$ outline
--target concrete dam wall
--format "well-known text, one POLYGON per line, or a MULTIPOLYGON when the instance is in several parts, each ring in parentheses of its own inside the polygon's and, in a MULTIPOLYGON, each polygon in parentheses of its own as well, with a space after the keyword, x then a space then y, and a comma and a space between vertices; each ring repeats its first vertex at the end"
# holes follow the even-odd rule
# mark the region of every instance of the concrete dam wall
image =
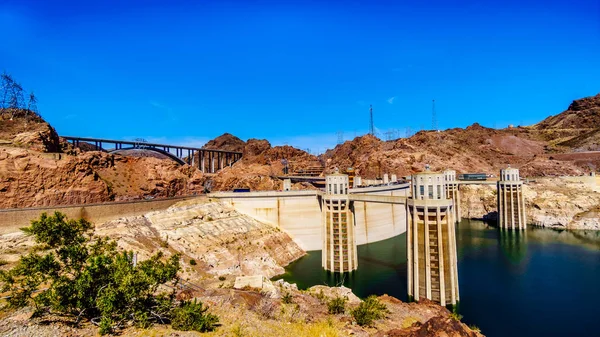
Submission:
POLYGON ((199 198, 206 198, 203 196, 183 196, 178 197, 159 199, 102 203, 94 204, 64 205, 32 208, 10 209, 0 209, 0 236, 8 233, 19 232, 19 228, 29 226, 31 221, 39 218, 42 213, 52 214, 56 211, 63 213, 70 219, 77 219, 82 218, 94 223, 101 223, 123 217, 142 215, 151 211, 164 210, 178 202, 190 199, 199 198))
MULTIPOLYGON (((292 191, 278 192, 272 191, 270 192, 214 193, 209 196, 232 206, 238 211, 255 218, 263 222, 271 224, 285 231, 305 250, 322 250, 322 228, 321 191, 292 191)), ((390 238, 406 232, 406 209, 404 204, 391 204, 357 201, 353 201, 351 206, 353 210, 356 234, 356 240, 358 245, 376 242, 390 238)), ((402 196, 406 197, 409 192, 409 184, 399 184, 386 186, 352 189, 348 190, 350 194, 357 193, 369 195, 394 196, 402 196)))

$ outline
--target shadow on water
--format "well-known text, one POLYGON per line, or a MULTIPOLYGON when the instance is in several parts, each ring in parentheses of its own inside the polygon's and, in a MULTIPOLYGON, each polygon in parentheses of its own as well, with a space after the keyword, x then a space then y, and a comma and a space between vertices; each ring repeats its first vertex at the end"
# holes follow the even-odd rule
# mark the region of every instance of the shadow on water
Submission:
POLYGON ((360 297, 366 297, 372 294, 381 295, 386 293, 402 300, 407 300, 406 287, 406 279, 407 275, 406 266, 406 234, 375 243, 358 246, 358 270, 344 274, 328 272, 321 268, 321 251, 311 251, 305 256, 289 265, 286 269, 286 273, 274 279, 282 278, 288 282, 296 283, 301 290, 316 285, 338 286, 343 285, 352 289, 355 294, 360 297))

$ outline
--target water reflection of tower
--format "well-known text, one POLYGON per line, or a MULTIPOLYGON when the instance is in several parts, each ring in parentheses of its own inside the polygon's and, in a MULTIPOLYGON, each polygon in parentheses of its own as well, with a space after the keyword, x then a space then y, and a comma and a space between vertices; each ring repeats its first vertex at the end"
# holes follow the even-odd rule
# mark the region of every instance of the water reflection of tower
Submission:
POLYGON ((499 246, 503 257, 510 263, 511 267, 517 267, 521 270, 525 270, 529 259, 528 257, 527 244, 527 231, 507 231, 499 230, 499 246))
POLYGON ((444 173, 431 172, 427 166, 426 171, 412 176, 412 198, 407 200, 408 215, 407 232, 407 242, 408 270, 407 280, 409 297, 414 299, 427 298, 439 303, 444 306, 448 304, 456 305, 459 300, 455 226, 453 211, 453 200, 446 197, 444 173))
POLYGON ((350 202, 348 196, 349 182, 348 175, 336 173, 331 175, 326 176, 326 192, 323 196, 322 200, 323 210, 322 214, 323 218, 323 236, 322 265, 324 269, 335 272, 346 272, 356 270, 358 266, 357 253, 357 249, 353 217, 350 207, 350 202))

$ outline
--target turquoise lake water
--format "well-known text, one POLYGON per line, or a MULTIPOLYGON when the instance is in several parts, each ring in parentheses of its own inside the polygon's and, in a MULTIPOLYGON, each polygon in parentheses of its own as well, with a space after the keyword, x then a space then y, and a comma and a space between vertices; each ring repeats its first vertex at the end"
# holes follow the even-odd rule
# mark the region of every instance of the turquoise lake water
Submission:
MULTIPOLYGON (((466 323, 477 325, 486 336, 600 336, 600 269, 600 231, 559 231, 550 229, 532 228, 522 232, 502 231, 481 221, 463 220, 457 227, 457 237, 460 302, 458 309, 466 323)), ((321 267, 321 251, 312 251, 286 268, 286 274, 280 277, 304 289, 314 285, 325 284, 332 286, 343 284, 351 288, 356 295, 363 297, 373 294, 380 295, 385 293, 406 301, 406 236, 404 234, 387 240, 358 247, 359 269, 353 273, 342 276, 324 271, 321 267)))

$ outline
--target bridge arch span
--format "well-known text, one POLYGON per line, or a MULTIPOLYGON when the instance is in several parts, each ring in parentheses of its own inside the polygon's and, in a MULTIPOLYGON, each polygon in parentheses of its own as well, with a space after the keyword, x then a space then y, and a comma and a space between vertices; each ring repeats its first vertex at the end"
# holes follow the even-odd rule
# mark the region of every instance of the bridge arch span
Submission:
POLYGON ((146 150, 151 151, 162 154, 163 155, 176 162, 181 165, 183 165, 187 164, 184 160, 167 151, 161 149, 150 147, 130 147, 126 148, 114 149, 106 152, 111 153, 118 154, 122 152, 133 150, 146 150))

